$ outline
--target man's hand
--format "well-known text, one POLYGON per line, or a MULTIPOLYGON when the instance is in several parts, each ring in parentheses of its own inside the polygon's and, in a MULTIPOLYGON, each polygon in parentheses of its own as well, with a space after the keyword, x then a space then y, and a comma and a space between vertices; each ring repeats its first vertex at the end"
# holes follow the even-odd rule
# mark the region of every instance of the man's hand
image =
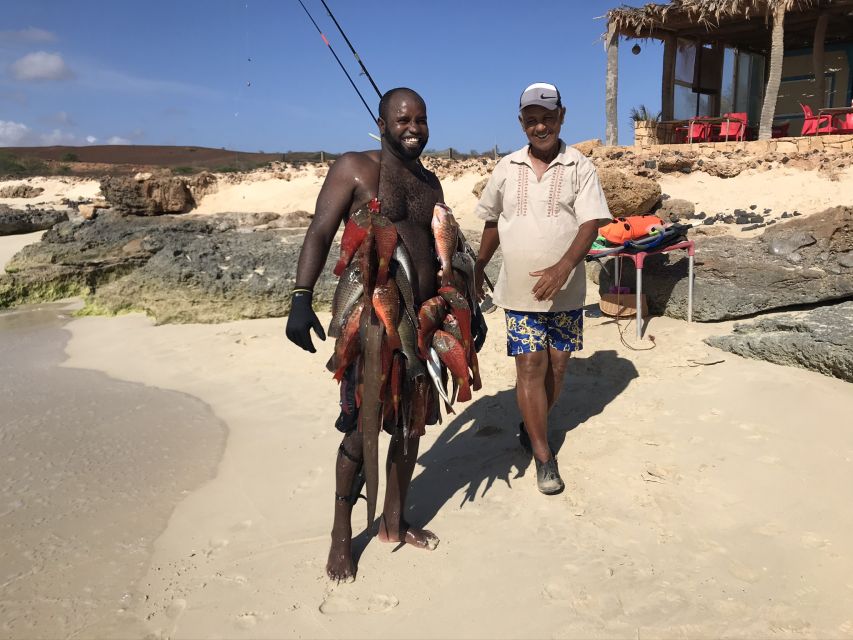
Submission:
POLYGON ((482 302, 485 298, 484 284, 485 278, 485 266, 479 260, 475 262, 474 271, 474 276, 475 294, 478 301, 482 302))
POLYGON ((538 300, 553 300, 556 295, 566 282, 573 269, 568 266, 563 260, 545 269, 530 272, 530 276, 539 278, 532 290, 534 297, 538 300))
POLYGON ((310 333, 312 327, 321 341, 326 339, 324 330, 312 307, 313 294, 309 291, 298 291, 293 294, 291 309, 286 326, 286 335, 288 339, 298 346, 312 353, 316 352, 310 333))

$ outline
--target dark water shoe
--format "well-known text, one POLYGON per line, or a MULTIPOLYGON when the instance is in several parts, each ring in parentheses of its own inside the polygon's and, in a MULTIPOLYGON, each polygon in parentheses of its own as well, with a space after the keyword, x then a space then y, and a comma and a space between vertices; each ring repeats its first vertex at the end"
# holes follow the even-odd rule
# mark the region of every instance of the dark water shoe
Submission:
POLYGON ((540 462, 534 455, 534 460, 536 465, 538 489, 544 494, 549 495, 553 495, 561 492, 566 487, 560 476, 557 465, 556 458, 552 455, 550 459, 546 462, 540 462))

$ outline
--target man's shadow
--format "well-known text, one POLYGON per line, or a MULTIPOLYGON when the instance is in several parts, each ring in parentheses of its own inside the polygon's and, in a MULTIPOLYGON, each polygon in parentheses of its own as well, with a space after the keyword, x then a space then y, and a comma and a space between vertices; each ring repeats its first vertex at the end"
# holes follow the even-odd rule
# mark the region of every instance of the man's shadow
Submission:
MULTIPOLYGON (((427 525, 443 506, 460 491, 464 490, 459 507, 483 497, 498 479, 512 489, 512 481, 524 476, 533 459, 520 448, 517 437, 519 418, 514 387, 491 396, 481 397, 469 405, 457 405, 465 409, 451 419, 435 441, 417 460, 425 468, 412 480, 405 519, 419 526, 427 525)), ((602 412, 639 375, 633 363, 611 350, 597 352, 588 358, 572 356, 561 395, 550 416, 549 440, 555 452, 559 452, 568 432, 582 425, 590 418, 602 412)))

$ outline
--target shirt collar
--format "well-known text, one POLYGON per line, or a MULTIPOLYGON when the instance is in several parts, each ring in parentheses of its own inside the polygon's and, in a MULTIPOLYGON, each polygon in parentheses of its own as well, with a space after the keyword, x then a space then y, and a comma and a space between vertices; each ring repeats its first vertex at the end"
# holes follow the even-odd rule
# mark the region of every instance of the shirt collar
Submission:
MULTIPOLYGON (((568 166, 577 163, 575 158, 564 141, 560 140, 560 149, 556 157, 550 162, 549 167, 559 164, 568 166)), ((526 165, 531 168, 533 167, 528 154, 529 145, 526 146, 510 154, 509 157, 511 163, 526 165)))

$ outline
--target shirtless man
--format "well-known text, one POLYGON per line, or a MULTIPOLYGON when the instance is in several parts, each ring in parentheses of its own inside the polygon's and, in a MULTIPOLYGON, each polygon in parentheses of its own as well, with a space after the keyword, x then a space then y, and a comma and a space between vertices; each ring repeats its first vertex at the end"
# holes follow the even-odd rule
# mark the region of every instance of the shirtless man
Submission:
MULTIPOLYGON (((419 158, 428 141, 427 111, 423 99, 411 89, 397 88, 387 92, 380 100, 378 125, 381 136, 381 151, 347 152, 333 163, 318 197, 314 217, 307 232, 299 258, 291 311, 286 328, 287 338, 309 352, 316 352, 310 333, 312 328, 323 341, 326 335, 312 308, 312 292, 326 261, 335 235, 342 222, 376 197, 380 200, 382 213, 393 222, 412 259, 414 270, 412 285, 416 306, 435 295, 438 287, 436 259, 431 224, 434 205, 443 201, 443 192, 437 177, 422 166, 419 158)), ((355 573, 351 545, 352 538, 351 515, 356 496, 352 496, 353 482, 363 462, 363 436, 357 430, 353 419, 339 420, 337 427, 345 433, 337 454, 336 485, 332 539, 326 570, 330 580, 354 580, 355 573)), ((388 452, 386 493, 378 533, 382 542, 404 542, 419 548, 434 549, 439 540, 430 532, 412 527, 403 518, 404 506, 418 451, 418 438, 409 439, 407 448, 403 446, 402 432, 392 436, 388 452)))

